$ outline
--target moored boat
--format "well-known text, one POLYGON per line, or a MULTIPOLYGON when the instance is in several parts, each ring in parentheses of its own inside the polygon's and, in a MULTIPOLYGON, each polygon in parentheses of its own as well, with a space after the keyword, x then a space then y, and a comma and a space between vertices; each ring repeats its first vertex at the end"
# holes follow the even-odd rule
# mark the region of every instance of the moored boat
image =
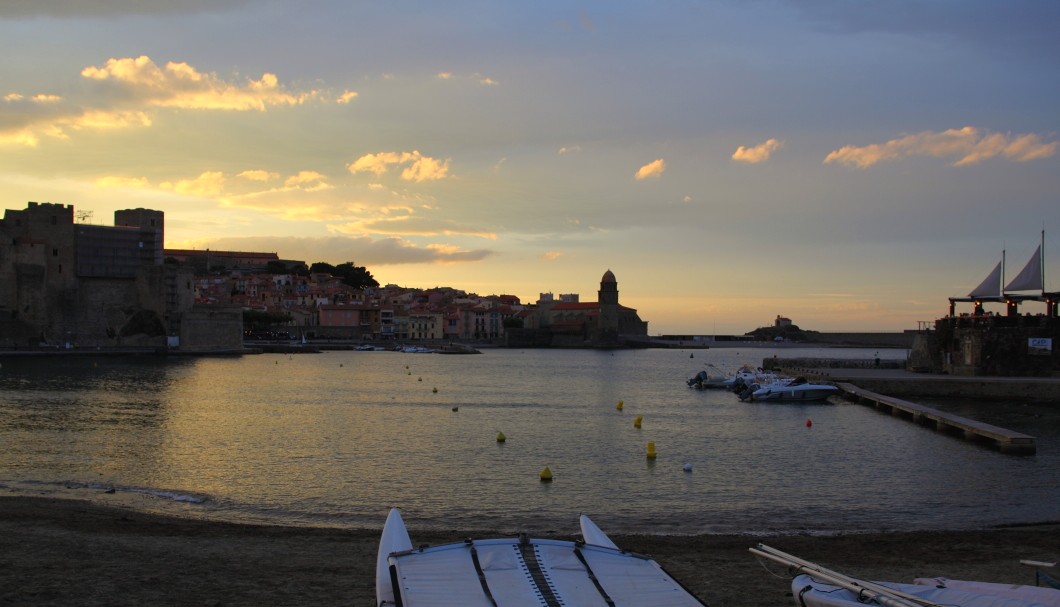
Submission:
POLYGON ((467 540, 438 546, 414 548, 397 508, 390 511, 382 534, 377 562, 376 586, 378 607, 460 606, 465 607, 528 607, 562 605, 585 607, 628 605, 650 605, 654 607, 701 607, 705 605, 664 571, 658 563, 648 557, 620 550, 585 514, 580 519, 583 542, 530 538, 525 535, 513 538, 467 540))
POLYGON ((798 377, 792 380, 765 385, 758 388, 751 393, 749 400, 754 401, 817 401, 824 400, 833 395, 838 394, 838 388, 829 384, 818 384, 810 383, 805 377, 798 377))

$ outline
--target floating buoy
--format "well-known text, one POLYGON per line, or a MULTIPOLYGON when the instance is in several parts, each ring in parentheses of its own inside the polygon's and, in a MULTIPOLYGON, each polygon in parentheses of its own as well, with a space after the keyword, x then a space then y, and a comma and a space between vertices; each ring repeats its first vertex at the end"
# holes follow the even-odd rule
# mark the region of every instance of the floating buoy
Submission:
POLYGON ((647 442, 647 451, 646 455, 648 459, 655 459, 657 455, 654 441, 647 442))
POLYGON ((495 440, 499 443, 503 443, 506 441, 506 437, 503 432, 499 432, 495 440))
POLYGON ((637 429, 641 428, 643 416, 637 416, 634 421, 633 423, 633 427, 637 429))
POLYGON ((622 400, 619 400, 616 406, 616 409, 620 411, 624 410, 623 409, 624 403, 622 400))
POLYGON ((438 390, 435 386, 432 390, 433 393, 437 393, 438 391, 438 390))
POLYGON ((453 406, 452 411, 455 412, 459 411, 459 407, 454 407, 453 406))
POLYGON ((807 418, 805 426, 808 428, 812 427, 812 420, 807 418))
POLYGON ((420 377, 419 376, 418 381, 422 382, 422 377, 420 377))
POLYGON ((412 375, 410 370, 407 374, 407 375, 411 376, 412 375))
POLYGON ((550 482, 554 479, 550 468, 546 466, 540 473, 539 477, 541 482, 550 482))
POLYGON ((341 369, 344 365, 342 363, 341 362, 339 366, 340 366, 341 369))
POLYGON ((690 358, 694 358, 694 353, 690 353, 690 358))
POLYGON ((693 467, 691 463, 686 463, 682 469, 686 472, 692 472, 693 467))

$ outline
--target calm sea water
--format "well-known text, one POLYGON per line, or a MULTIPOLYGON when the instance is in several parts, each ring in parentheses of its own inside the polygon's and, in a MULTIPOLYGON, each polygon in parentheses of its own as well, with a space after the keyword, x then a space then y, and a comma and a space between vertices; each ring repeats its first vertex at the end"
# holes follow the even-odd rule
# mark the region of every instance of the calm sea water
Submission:
MULTIPOLYGON (((590 513, 604 529, 656 533, 706 533, 968 528, 1008 523, 1060 520, 1060 407, 973 403, 935 403, 1040 438, 1037 456, 1007 456, 838 399, 828 404, 745 404, 728 392, 689 390, 684 382, 710 361, 727 370, 774 355, 870 358, 876 350, 786 349, 618 351, 492 350, 473 356, 362 352, 208 358, 85 358, 3 361, 0 371, 0 491, 13 494, 75 496, 148 510, 221 520, 356 527, 380 527, 390 506, 400 506, 410 527, 573 532, 579 512, 590 513), (548 465, 555 481, 543 485, 537 476, 548 465), (656 443, 658 459, 645 458, 647 441, 656 443)), ((880 356, 904 358, 904 351, 883 351, 880 356)))

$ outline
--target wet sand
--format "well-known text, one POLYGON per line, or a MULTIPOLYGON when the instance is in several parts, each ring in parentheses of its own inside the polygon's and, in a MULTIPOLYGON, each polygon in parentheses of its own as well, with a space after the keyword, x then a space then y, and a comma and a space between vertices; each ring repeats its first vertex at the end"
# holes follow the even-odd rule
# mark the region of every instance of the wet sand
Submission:
MULTIPOLYGON (((147 605, 244 606, 259 605, 296 606, 345 605, 371 607, 374 603, 374 573, 379 531, 240 525, 151 515, 83 502, 44 498, 0 497, 0 605, 64 605, 96 606, 147 605)), ((891 581, 909 581, 918 576, 1033 584, 1033 571, 1019 564, 1019 558, 1060 561, 1060 522, 977 531, 846 535, 833 537, 779 536, 764 539, 768 545, 854 576, 891 581)), ((781 566, 770 563, 767 570, 747 549, 762 540, 749 536, 626 536, 608 530, 619 547, 653 556, 676 578, 712 607, 794 606, 789 590, 789 577, 781 566)), ((415 544, 439 544, 468 537, 496 537, 494 532, 427 533, 409 529, 415 544)))

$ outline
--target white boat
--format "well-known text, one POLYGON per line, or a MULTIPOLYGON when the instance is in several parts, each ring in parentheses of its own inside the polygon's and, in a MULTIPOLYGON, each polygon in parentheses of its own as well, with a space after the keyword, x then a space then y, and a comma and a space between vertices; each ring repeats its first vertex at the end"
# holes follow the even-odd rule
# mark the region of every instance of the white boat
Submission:
POLYGON ((530 538, 524 535, 512 538, 468 540, 431 547, 414 548, 398 509, 390 511, 383 530, 377 562, 376 589, 378 607, 548 607, 562 605, 583 607, 634 606, 673 607, 702 607, 706 605, 684 588, 650 558, 621 550, 584 514, 580 519, 583 542, 530 538))
POLYGON ((824 400, 833 395, 838 394, 838 388, 829 384, 816 384, 810 383, 803 377, 798 377, 789 381, 779 382, 761 386, 750 394, 749 400, 754 401, 815 401, 824 400))
POLYGON ((867 605, 877 605, 885 607, 1060 607, 1060 590, 1043 587, 949 580, 941 578, 918 578, 914 584, 865 581, 836 572, 764 545, 760 544, 750 552, 787 566, 795 574, 791 586, 795 604, 800 607, 855 607, 867 605))

